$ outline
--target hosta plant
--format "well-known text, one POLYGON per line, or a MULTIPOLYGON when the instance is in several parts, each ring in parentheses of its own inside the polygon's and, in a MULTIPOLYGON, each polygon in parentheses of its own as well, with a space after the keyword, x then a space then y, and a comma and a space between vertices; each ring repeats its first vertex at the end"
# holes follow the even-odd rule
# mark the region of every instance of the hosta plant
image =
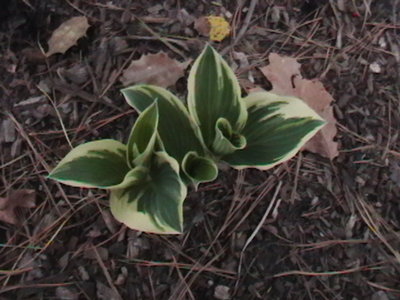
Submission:
POLYGON ((299 150, 325 123, 312 109, 299 99, 292 97, 285 97, 266 92, 256 92, 242 98, 239 84, 232 70, 219 54, 211 46, 207 46, 194 63, 189 75, 187 105, 166 89, 150 85, 137 85, 121 90, 126 100, 139 114, 126 145, 114 140, 103 140, 86 143, 75 148, 65 157, 51 173, 48 177, 72 186, 106 188, 110 190, 110 207, 114 216, 129 227, 137 230, 156 233, 181 233, 183 225, 182 207, 189 184, 195 187, 200 183, 214 180, 217 176, 217 163, 224 162, 237 169, 249 168, 268 169, 293 157, 299 150))

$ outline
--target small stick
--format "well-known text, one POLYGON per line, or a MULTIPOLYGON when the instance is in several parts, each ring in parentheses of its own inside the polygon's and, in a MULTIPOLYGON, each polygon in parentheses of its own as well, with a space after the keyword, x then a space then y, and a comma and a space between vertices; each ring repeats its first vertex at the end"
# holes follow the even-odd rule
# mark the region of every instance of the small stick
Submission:
POLYGON ((113 283, 112 279, 105 265, 96 248, 96 247, 93 246, 92 249, 94 251, 96 259, 102 270, 110 287, 114 292, 118 298, 118 299, 122 299, 121 295, 120 294, 117 289, 113 283))
POLYGON ((187 60, 187 56, 177 48, 170 43, 167 39, 163 37, 152 29, 144 22, 138 17, 135 17, 140 23, 143 28, 151 34, 158 39, 163 43, 171 50, 178 54, 180 56, 185 60, 187 60))
POLYGON ((231 49, 242 39, 248 28, 256 6, 258 2, 258 0, 251 0, 248 11, 244 20, 243 25, 233 42, 221 51, 221 55, 224 55, 231 49))
POLYGON ((243 258, 244 254, 244 253, 247 248, 259 231, 265 222, 265 221, 272 209, 276 201, 277 197, 282 185, 282 181, 279 181, 278 185, 276 189, 272 199, 264 214, 262 218, 253 232, 247 240, 240 254, 239 263, 238 267, 237 278, 235 286, 235 293, 237 289, 239 284, 243 258))

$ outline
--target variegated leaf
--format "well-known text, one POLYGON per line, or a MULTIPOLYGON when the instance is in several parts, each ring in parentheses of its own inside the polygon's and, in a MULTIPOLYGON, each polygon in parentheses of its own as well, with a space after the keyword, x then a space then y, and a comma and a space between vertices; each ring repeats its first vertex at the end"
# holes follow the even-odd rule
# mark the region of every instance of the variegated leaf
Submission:
POLYGON ((48 176, 50 178, 71 186, 84 187, 109 188, 123 182, 125 176, 130 169, 126 162, 126 146, 115 140, 107 139, 97 141, 89 142, 78 146, 70 151, 65 157, 48 176))
POLYGON ((231 69, 221 56, 210 46, 206 46, 201 55, 197 58, 190 71, 188 82, 188 102, 189 112, 199 126, 206 146, 211 150, 213 145, 216 133, 215 127, 218 120, 221 118, 225 119, 230 125, 235 134, 239 132, 244 127, 247 117, 247 112, 244 104, 241 98, 241 92, 239 84, 235 75, 231 69))
POLYGON ((138 183, 138 182, 142 182, 148 178, 149 169, 150 168, 139 165, 128 171, 128 172, 125 176, 122 182, 117 185, 115 185, 108 187, 108 189, 113 190, 115 190, 127 188, 138 183))
POLYGON ((195 152, 198 158, 198 164, 203 163, 202 169, 209 168, 210 172, 206 172, 200 177, 192 176, 187 173, 180 172, 186 182, 189 178, 194 183, 210 181, 215 179, 214 172, 216 168, 215 164, 211 165, 211 161, 205 157, 205 153, 204 146, 201 140, 201 135, 197 126, 193 121, 182 102, 175 96, 166 89, 150 85, 138 85, 121 90, 129 104, 139 112, 143 111, 149 106, 156 101, 159 109, 159 120, 158 131, 164 150, 181 164, 188 153, 195 152), (205 177, 206 173, 212 175, 211 177, 205 177))
POLYGON ((154 102, 141 113, 138 117, 133 127, 128 141, 127 148, 127 158, 128 164, 132 167, 139 165, 145 165, 151 156, 154 149, 157 135, 158 120, 159 118, 157 102, 154 102))
POLYGON ((185 184, 181 180, 179 174, 179 166, 176 160, 168 155, 164 152, 156 152, 151 167, 148 171, 147 175, 128 187, 123 189, 112 190, 110 197, 110 207, 115 218, 130 228, 142 231, 161 234, 174 234, 181 233, 183 220, 182 211, 182 207, 187 191, 185 184))
POLYGON ((246 138, 242 135, 233 131, 230 124, 225 118, 221 118, 217 120, 215 127, 215 131, 216 133, 212 147, 213 152, 217 155, 225 155, 230 154, 238 150, 243 149, 246 145, 246 138))
POLYGON ((188 152, 184 158, 182 164, 182 169, 184 173, 190 181, 190 182, 194 183, 195 187, 197 188, 198 183, 204 182, 211 181, 215 180, 218 174, 218 169, 214 161, 208 158, 199 155, 195 152, 188 152))
POLYGON ((246 125, 242 132, 248 142, 245 148, 223 157, 223 159, 235 168, 240 169, 252 167, 264 170, 268 169, 293 157, 300 149, 325 123, 314 111, 298 98, 280 96, 267 92, 257 92, 249 95, 245 100, 248 111, 248 120, 246 125))

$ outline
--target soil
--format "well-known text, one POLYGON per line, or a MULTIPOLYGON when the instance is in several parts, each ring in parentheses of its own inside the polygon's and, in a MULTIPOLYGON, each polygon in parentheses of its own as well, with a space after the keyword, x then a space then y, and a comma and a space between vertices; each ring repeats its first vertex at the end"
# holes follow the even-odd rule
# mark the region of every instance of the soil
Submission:
MULTIPOLYGON (((270 0, 266 1, 181 1, 177 0, 155 1, 29 0, 3 1, 0 16, 0 173, 0 197, 5 197, 11 190, 32 189, 36 191, 36 207, 17 210, 20 222, 16 225, 0 222, 0 299, 400 299, 400 91, 400 0, 333 1, 270 0), (336 100, 333 105, 338 124, 337 140, 340 146, 340 155, 332 161, 304 151, 288 162, 265 172, 223 170, 216 182, 200 185, 198 192, 191 191, 185 203, 185 233, 178 236, 162 236, 132 231, 115 221, 110 213, 106 191, 71 188, 46 179, 46 175, 69 150, 68 138, 74 146, 87 141, 103 138, 126 140, 137 114, 127 105, 119 91, 122 87, 119 77, 129 62, 145 54, 163 51, 180 62, 195 58, 208 40, 194 29, 194 19, 209 15, 222 15, 231 22, 232 36, 213 46, 222 53, 241 79, 266 88, 271 87, 257 68, 267 64, 268 53, 274 52, 295 57, 301 62, 305 78, 319 78, 336 100), (43 55, 52 32, 63 22, 74 16, 88 17, 90 27, 86 35, 64 54, 43 55), (242 52, 250 64, 243 68, 234 53, 242 52), (264 222, 260 223, 270 204, 273 210, 264 222)), ((186 93, 186 80, 184 76, 170 90, 183 97, 186 93)))

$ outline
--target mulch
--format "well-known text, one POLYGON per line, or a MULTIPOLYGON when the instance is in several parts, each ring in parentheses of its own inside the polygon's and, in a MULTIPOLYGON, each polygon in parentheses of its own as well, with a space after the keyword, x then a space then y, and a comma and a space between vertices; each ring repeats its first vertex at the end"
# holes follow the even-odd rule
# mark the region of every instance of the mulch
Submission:
MULTIPOLYGON (((400 139, 400 1, 297 1, 293 0, 249 1, 161 1, 22 0, 2 2, 5 9, 0 10, 0 198, 11 190, 34 189, 37 196, 35 208, 19 210, 20 225, 0 224, 0 299, 400 299, 400 139), (339 156, 332 161, 304 151, 288 162, 265 172, 253 170, 239 171, 224 168, 216 181, 200 186, 196 193, 191 191, 185 203, 185 233, 178 236, 159 236, 129 230, 114 220, 109 211, 106 191, 70 188, 46 179, 46 175, 69 150, 68 138, 73 145, 101 138, 126 140, 136 115, 127 105, 119 91, 122 87, 119 77, 129 62, 145 54, 163 51, 180 61, 196 57, 208 40, 195 31, 192 20, 207 15, 223 15, 231 22, 232 35, 220 43, 212 43, 222 53, 244 82, 251 78, 257 86, 271 88, 257 68, 267 64, 268 53, 273 52, 297 57, 306 78, 319 78, 336 100, 333 106, 338 123, 339 156), (86 15, 91 26, 86 36, 64 54, 56 54, 47 58, 42 54, 53 31, 63 22, 74 16, 86 15), (245 53, 250 65, 242 69, 233 52, 245 53)), ((171 90, 183 97, 186 92, 186 78, 181 78, 171 90)))

